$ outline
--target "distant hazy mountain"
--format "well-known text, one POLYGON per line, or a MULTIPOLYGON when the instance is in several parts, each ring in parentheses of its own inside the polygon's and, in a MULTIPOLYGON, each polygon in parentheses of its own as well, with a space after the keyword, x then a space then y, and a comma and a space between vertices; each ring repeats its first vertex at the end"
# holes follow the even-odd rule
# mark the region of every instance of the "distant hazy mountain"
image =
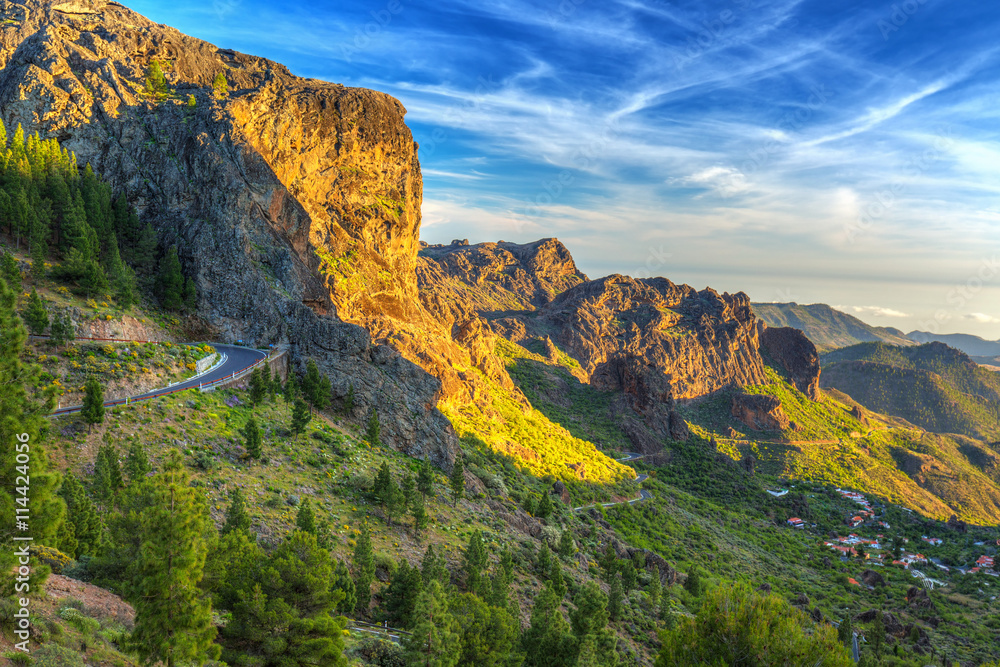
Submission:
POLYGON ((920 331, 913 331, 906 336, 919 343, 940 342, 962 351, 973 357, 983 357, 994 358, 1000 355, 1000 341, 990 341, 977 336, 965 334, 936 334, 920 331))
POLYGON ((802 330, 811 341, 822 351, 845 347, 864 342, 876 342, 880 341, 901 346, 910 346, 915 344, 903 332, 897 329, 871 326, 855 317, 834 309, 825 304, 802 305, 795 303, 754 303, 752 306, 756 314, 771 327, 792 327, 802 330))
POLYGON ((871 410, 903 418, 930 431, 941 433, 955 433, 990 441, 1000 439, 1000 374, 980 367, 966 354, 938 341, 923 345, 904 348, 881 343, 865 343, 833 351, 822 356, 821 386, 837 388, 871 410))

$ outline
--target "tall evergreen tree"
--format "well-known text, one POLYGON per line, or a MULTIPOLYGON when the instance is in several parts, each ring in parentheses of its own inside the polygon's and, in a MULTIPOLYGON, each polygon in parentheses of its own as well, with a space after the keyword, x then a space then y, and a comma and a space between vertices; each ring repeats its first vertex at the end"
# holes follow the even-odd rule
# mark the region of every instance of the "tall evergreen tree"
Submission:
POLYGON ((104 444, 99 449, 95 462, 94 475, 92 487, 94 497, 106 508, 112 504, 115 496, 124 486, 124 482, 118 458, 117 452, 111 444, 104 444))
POLYGON ((88 433, 90 433, 93 425, 103 423, 105 412, 103 391, 103 387, 98 380, 94 378, 89 378, 85 384, 85 394, 81 414, 84 421, 88 426, 88 433))
POLYGON ((251 525, 251 518, 247 508, 245 498, 242 491, 239 487, 234 487, 229 494, 230 503, 226 512, 224 524, 220 532, 223 535, 235 530, 249 532, 251 525))
POLYGON ((305 498, 300 505, 296 517, 296 525, 298 529, 315 535, 317 534, 317 526, 315 516, 309 500, 305 498))
MULTIPOLYGON (((21 272, 16 259, 11 253, 3 252, 0 261, 0 275, 8 284, 12 289, 16 290, 20 288, 21 284, 21 272)), ((0 191, 0 204, 5 196, 9 200, 5 192, 0 191)), ((0 215, 4 214, 3 206, 0 206, 0 215)))
POLYGON ((429 495, 433 494, 433 487, 434 477, 432 468, 429 459, 425 458, 421 461, 416 482, 419 491, 425 499, 429 495))
POLYGON ((31 333, 37 335, 43 334, 45 330, 49 325, 49 315, 44 301, 33 288, 23 318, 31 333))
POLYGON ((459 629, 453 616, 449 613, 447 597, 439 582, 432 580, 422 591, 417 600, 414 611, 414 617, 418 619, 412 633, 404 643, 406 665, 426 667, 453 667, 459 663, 461 649, 459 629))
POLYGON ((269 392, 269 386, 265 382, 261 369, 258 367, 251 372, 249 383, 249 396, 251 404, 255 406, 259 405, 267 396, 269 392))
POLYGON ((76 338, 75 328, 67 312, 53 316, 50 332, 51 334, 51 343, 56 346, 62 346, 76 338))
POLYGON ((353 413, 355 405, 355 389, 353 383, 349 383, 348 391, 344 398, 343 409, 343 413, 345 417, 350 417, 353 413))
POLYGON ((411 628, 415 621, 413 614, 417 599, 423 587, 423 583, 419 569, 410 566, 406 558, 401 556, 398 563, 397 570, 384 594, 383 606, 386 614, 386 619, 391 625, 402 628, 411 628))
POLYGON ((303 399, 296 398, 293 405, 291 424, 291 429, 294 435, 298 436, 304 433, 307 425, 311 420, 311 416, 309 408, 303 399))
POLYGON ((490 606, 501 608, 506 610, 510 610, 510 594, 512 589, 513 579, 513 561, 512 556, 509 550, 504 550, 501 554, 499 568, 495 571, 491 580, 491 585, 489 594, 486 600, 490 606))
POLYGON ((410 510, 414 523, 414 535, 419 543, 421 534, 428 524, 429 518, 425 508, 425 504, 422 495, 416 494, 413 499, 410 510))
POLYGON ((307 361, 307 371, 302 381, 301 386, 303 396, 310 405, 311 409, 317 407, 317 397, 321 392, 320 387, 322 380, 317 364, 312 358, 307 361))
POLYGON ((158 289, 161 305, 168 310, 179 310, 183 304, 183 296, 184 280, 176 246, 171 246, 166 252, 160 263, 160 271, 158 283, 158 289))
POLYGON ((76 551, 68 554, 76 558, 83 555, 92 556, 99 555, 103 542, 103 527, 96 507, 87 495, 83 486, 71 472, 66 474, 59 492, 66 504, 67 510, 67 523, 72 526, 74 536, 76 543, 76 551))
POLYGON ((404 511, 410 508, 415 494, 416 486, 415 481, 411 473, 407 470, 400 485, 402 493, 404 511))
POLYGON ((356 610, 360 612, 366 613, 371 602, 371 584, 374 578, 375 568, 374 554, 371 543, 369 529, 364 525, 356 541, 353 556, 354 579, 357 597, 356 610))
POLYGON ((564 558, 568 558, 573 555, 575 548, 571 529, 566 529, 561 533, 558 549, 559 555, 564 558))
POLYGON ((357 596, 355 583, 346 564, 341 560, 337 559, 334 565, 332 588, 340 591, 343 595, 338 603, 336 609, 343 614, 353 613, 357 603, 357 596))
POLYGON ((543 540, 539 548, 538 553, 536 567, 541 577, 546 578, 550 575, 551 569, 552 555, 547 543, 543 540))
POLYGON ((485 598, 484 583, 482 578, 483 572, 488 563, 488 557, 481 531, 477 529, 471 535, 463 555, 463 566, 466 576, 466 587, 468 591, 485 598))
POLYGON ((519 628, 513 617, 505 609, 490 606, 473 594, 467 593, 454 596, 449 602, 449 612, 455 617, 460 633, 460 653, 459 664, 481 667, 496 667, 500 665, 520 664, 514 650, 519 628))
MULTIPOLYGON (((0 525, 0 566, 7 573, 13 564, 14 545, 11 537, 22 534, 15 521, 15 489, 20 486, 16 477, 24 475, 23 462, 18 462, 18 453, 30 456, 31 506, 31 535, 38 544, 55 543, 66 513, 65 503, 55 494, 60 480, 57 474, 49 472, 43 442, 48 427, 47 416, 55 406, 51 393, 28 393, 30 387, 38 386, 41 370, 37 365, 24 362, 24 353, 27 333, 15 310, 16 296, 0 278, 0 513, 4 518, 0 525)), ((14 580, 8 577, 8 584, 14 580)))
POLYGON ((380 446, 380 424, 377 409, 373 407, 367 423, 366 434, 366 440, 371 447, 376 447, 380 446))
POLYGON ((452 472, 449 479, 453 505, 457 505, 458 501, 464 498, 465 479, 464 478, 464 467, 461 456, 456 456, 452 472))
POLYGON ((182 300, 184 308, 187 312, 192 313, 197 310, 198 293, 196 285, 192 278, 189 276, 185 278, 182 296, 182 300))
POLYGON ((296 375, 293 371, 290 371, 285 382, 283 394, 286 401, 290 403, 300 396, 301 390, 296 375))
POLYGON ((542 519, 545 519, 552 515, 553 507, 550 494, 546 491, 542 493, 536 509, 535 516, 542 519))
POLYGON ((652 573, 651 580, 646 590, 652 613, 654 619, 659 609, 661 596, 663 591, 661 578, 659 569, 655 569, 652 573))
POLYGON ((136 615, 132 641, 142 659, 148 662, 162 661, 169 667, 189 662, 201 662, 219 657, 219 648, 213 641, 217 631, 212 624, 210 603, 202 600, 197 587, 201 579, 207 551, 205 535, 209 520, 205 502, 199 491, 190 487, 181 454, 174 449, 168 453, 163 471, 153 479, 152 492, 156 502, 142 518, 141 545, 139 557, 140 595, 135 599, 136 615))
POLYGON ((553 591, 561 600, 567 595, 568 588, 562 572, 562 567, 560 561, 556 558, 550 559, 550 570, 548 576, 548 581, 552 586, 553 591))
POLYGON ((617 636, 606 628, 610 617, 607 610, 608 601, 595 582, 591 581, 581 587, 574 597, 575 608, 570 614, 572 631, 576 641, 577 664, 612 665, 617 664, 617 636))
POLYGON ((243 429, 244 445, 248 456, 253 460, 258 460, 262 457, 263 449, 263 440, 261 432, 255 417, 251 414, 243 429))
POLYGON ((553 590, 548 581, 536 598, 531 614, 530 626, 522 636, 522 647, 525 658, 524 664, 528 667, 569 667, 574 664, 575 650, 573 638, 569 631, 569 625, 560 611, 561 600, 553 590))
POLYGON ((404 511, 403 494, 396 482, 390 477, 388 484, 384 490, 383 501, 383 508, 387 521, 388 525, 392 526, 392 519, 404 511))
POLYGON ((140 440, 136 438, 132 440, 126 455, 124 469, 124 473, 130 485, 141 481, 152 471, 152 467, 149 461, 144 448, 140 440))
POLYGON ((429 545, 422 560, 421 567, 421 575, 425 585, 431 580, 436 580, 444 586, 448 586, 450 579, 450 575, 444 558, 436 553, 433 545, 429 545))

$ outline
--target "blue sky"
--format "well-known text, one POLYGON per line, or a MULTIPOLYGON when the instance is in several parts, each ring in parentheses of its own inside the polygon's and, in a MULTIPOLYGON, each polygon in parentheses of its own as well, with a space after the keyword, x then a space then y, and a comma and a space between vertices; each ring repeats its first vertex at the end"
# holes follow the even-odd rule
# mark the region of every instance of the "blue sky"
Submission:
POLYGON ((449 0, 289 3, 236 0, 154 2, 128 2, 137 12, 219 45, 281 61, 295 73, 389 92, 401 100, 420 149, 425 186, 422 238, 428 242, 561 238, 591 278, 617 272, 748 293, 756 301, 826 302, 878 325, 1000 337, 1000 44, 1000 7, 992 2, 813 0, 554 0, 550 2, 449 0))

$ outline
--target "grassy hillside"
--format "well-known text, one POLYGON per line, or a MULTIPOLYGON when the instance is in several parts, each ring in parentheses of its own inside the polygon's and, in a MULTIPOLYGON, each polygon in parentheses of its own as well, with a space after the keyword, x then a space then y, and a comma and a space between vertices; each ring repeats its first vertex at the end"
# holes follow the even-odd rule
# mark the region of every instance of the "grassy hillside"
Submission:
POLYGON ((981 367, 963 353, 936 342, 907 349, 873 342, 831 352, 822 357, 823 367, 821 382, 824 386, 837 388, 873 410, 899 416, 927 430, 942 433, 955 433, 989 441, 1000 440, 1000 374, 981 367))
POLYGON ((751 305, 755 313, 771 327, 790 327, 802 330, 821 352, 869 341, 882 341, 897 345, 909 345, 913 344, 901 331, 869 325, 857 318, 822 304, 801 305, 796 303, 755 303, 751 305))

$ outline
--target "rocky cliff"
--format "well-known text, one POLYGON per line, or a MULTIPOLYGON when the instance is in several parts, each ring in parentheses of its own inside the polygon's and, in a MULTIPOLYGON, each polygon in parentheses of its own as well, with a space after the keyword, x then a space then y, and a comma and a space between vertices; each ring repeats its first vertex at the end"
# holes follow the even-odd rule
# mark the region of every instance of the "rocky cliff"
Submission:
POLYGON ((58 138, 136 205, 143 219, 152 223, 163 246, 177 245, 186 274, 194 277, 199 289, 199 315, 213 324, 223 339, 241 338, 260 344, 291 340, 297 361, 313 356, 333 377, 335 394, 343 396, 353 382, 360 414, 378 406, 386 439, 405 452, 428 456, 445 467, 453 460, 456 443, 447 420, 436 410, 442 383, 386 345, 385 327, 347 324, 373 317, 415 320, 426 317, 417 304, 415 269, 421 188, 417 149, 403 120, 405 111, 397 100, 377 92, 295 77, 283 65, 216 47, 150 21, 115 2, 58 3, 35 0, 18 3, 3 3, 0 43, 0 113, 7 126, 58 138), (146 70, 155 60, 164 70, 170 91, 165 95, 150 95, 146 89, 146 70))

